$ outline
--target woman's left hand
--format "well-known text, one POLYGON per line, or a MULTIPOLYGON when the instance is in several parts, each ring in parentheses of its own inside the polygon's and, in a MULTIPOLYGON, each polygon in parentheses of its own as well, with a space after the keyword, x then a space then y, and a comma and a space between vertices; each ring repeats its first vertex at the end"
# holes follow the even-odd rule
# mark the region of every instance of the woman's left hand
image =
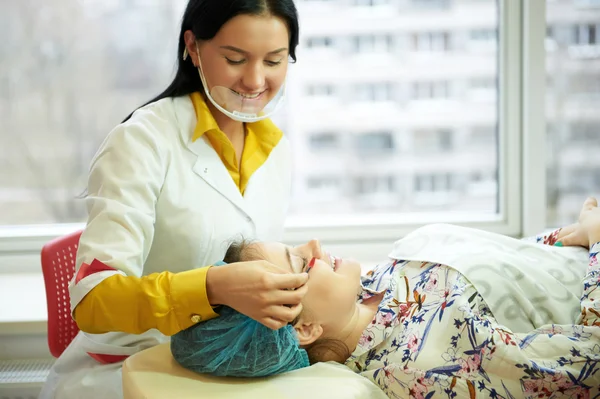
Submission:
POLYGON ((583 204, 578 222, 562 229, 558 237, 557 243, 561 243, 562 246, 581 246, 589 249, 590 245, 596 242, 596 238, 600 237, 600 212, 596 198, 590 197, 583 204))
POLYGON ((560 243, 559 246, 578 246, 588 248, 589 243, 587 232, 583 229, 581 227, 579 223, 575 223, 568 226, 562 228, 558 235, 557 243, 560 243))

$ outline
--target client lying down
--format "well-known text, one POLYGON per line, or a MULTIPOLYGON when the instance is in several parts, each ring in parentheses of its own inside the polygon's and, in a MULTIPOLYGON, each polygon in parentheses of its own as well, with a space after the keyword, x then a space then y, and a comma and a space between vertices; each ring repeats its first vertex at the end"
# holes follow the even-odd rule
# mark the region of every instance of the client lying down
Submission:
POLYGON ((303 311, 292 324, 275 332, 228 308, 219 309, 220 317, 194 326, 172 337, 171 350, 176 360, 186 368, 218 375, 251 376, 271 375, 326 361, 340 362, 374 382, 391 398, 454 398, 473 397, 512 398, 577 398, 598 397, 600 390, 600 269, 597 258, 600 247, 600 209, 594 199, 587 199, 581 212, 579 223, 538 238, 536 244, 486 232, 447 225, 431 225, 417 230, 395 243, 388 260, 361 277, 361 265, 350 260, 335 258, 322 251, 317 241, 293 248, 277 243, 251 243, 231 246, 225 261, 246 260, 259 257, 297 272, 309 270, 308 290, 303 302, 303 311), (565 247, 554 245, 558 240, 565 241, 565 247), (588 251, 566 245, 589 247, 588 251))

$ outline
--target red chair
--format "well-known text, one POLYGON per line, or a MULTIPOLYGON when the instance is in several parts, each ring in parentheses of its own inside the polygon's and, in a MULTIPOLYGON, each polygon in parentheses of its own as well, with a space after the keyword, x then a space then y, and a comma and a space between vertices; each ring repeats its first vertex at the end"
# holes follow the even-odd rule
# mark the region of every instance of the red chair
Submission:
POLYGON ((54 239, 43 246, 41 253, 41 263, 45 286, 47 303, 48 321, 47 330, 49 350, 54 357, 58 358, 80 330, 71 316, 68 285, 74 274, 77 248, 82 231, 78 231, 68 235, 54 239))

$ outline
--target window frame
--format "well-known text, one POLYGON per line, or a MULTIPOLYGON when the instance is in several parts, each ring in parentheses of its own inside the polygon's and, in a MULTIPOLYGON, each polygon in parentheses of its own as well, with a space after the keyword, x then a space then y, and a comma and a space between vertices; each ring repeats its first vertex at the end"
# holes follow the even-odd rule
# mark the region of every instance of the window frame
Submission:
MULTIPOLYGON (((546 30, 546 5, 544 1, 526 1, 498 0, 499 38, 498 68, 499 72, 498 133, 498 185, 499 189, 498 204, 499 214, 476 218, 467 214, 442 215, 438 213, 417 213, 358 216, 350 218, 290 216, 285 225, 284 241, 291 244, 301 243, 313 237, 319 238, 332 251, 344 256, 352 256, 365 262, 374 261, 389 250, 390 243, 418 227, 431 222, 444 222, 482 229, 517 237, 535 234, 546 227, 545 136, 545 57, 544 42, 546 30)), ((83 228, 83 224, 59 224, 51 225, 0 226, 0 273, 40 273, 39 256, 41 247, 50 240, 75 230, 83 228)))

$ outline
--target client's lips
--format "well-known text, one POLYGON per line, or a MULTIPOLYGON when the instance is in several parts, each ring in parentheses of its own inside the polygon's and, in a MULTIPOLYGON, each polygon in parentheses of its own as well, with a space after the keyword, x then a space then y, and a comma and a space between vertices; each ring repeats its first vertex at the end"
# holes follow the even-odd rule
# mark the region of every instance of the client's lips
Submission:
POLYGON ((307 268, 307 272, 313 267, 316 261, 316 259, 317 258, 313 257, 308 264, 307 268))
POLYGON ((336 271, 338 270, 342 263, 342 259, 336 257, 334 263, 334 271, 336 271))

